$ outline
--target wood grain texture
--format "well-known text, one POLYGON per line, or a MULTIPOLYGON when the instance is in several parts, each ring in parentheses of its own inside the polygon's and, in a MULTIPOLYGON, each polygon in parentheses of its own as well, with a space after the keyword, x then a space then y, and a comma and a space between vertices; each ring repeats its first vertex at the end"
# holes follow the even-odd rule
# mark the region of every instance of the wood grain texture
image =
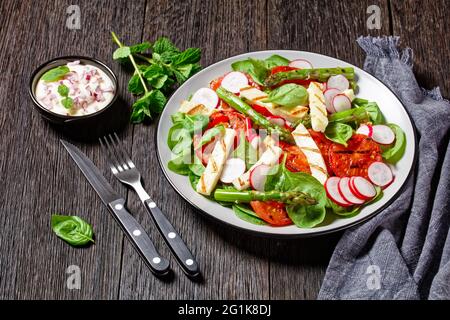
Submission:
MULTIPOLYGON (((204 278, 204 282, 196 283, 186 278, 172 257, 170 262, 176 275, 171 282, 164 283, 151 276, 147 268, 132 256, 133 248, 127 243, 124 249, 124 261, 121 286, 121 298, 130 299, 154 298, 165 299, 240 299, 269 298, 268 261, 263 254, 269 242, 267 239, 255 239, 206 219, 201 216, 177 195, 163 176, 156 157, 155 145, 156 123, 146 126, 136 126, 134 131, 133 146, 133 156, 142 172, 148 191, 186 241, 200 264, 204 278)), ((202 64, 208 65, 223 58, 247 51, 260 49, 265 40, 264 34, 251 32, 256 27, 254 23, 265 25, 259 18, 265 16, 264 2, 251 3, 244 1, 211 1, 207 2, 185 1, 175 4, 168 1, 148 2, 146 13, 146 24, 144 30, 144 38, 153 40, 158 36, 165 35, 174 40, 180 48, 199 47, 203 49, 202 64)), ((128 206, 138 213, 139 221, 144 221, 162 252, 168 258, 170 254, 135 195, 131 193, 128 206)))
POLYGON ((414 71, 420 84, 426 88, 430 89, 436 86, 440 86, 442 94, 448 98, 450 95, 450 82, 447 77, 450 73, 449 53, 450 43, 450 25, 449 21, 450 11, 450 2, 447 0, 429 0, 425 1, 413 0, 405 1, 391 0, 391 6, 393 21, 393 34, 400 36, 401 44, 412 48, 414 52, 414 71))
MULTIPOLYGON (((1 218, 1 241, 2 245, 0 287, 0 297, 27 299, 43 298, 70 299, 97 299, 118 298, 122 250, 122 234, 114 221, 59 142, 63 136, 51 128, 33 109, 27 91, 30 74, 37 66, 51 58, 64 55, 77 54, 95 57, 118 69, 111 57, 112 47, 109 32, 112 27, 119 33, 134 35, 133 42, 141 36, 132 31, 142 27, 144 1, 122 2, 117 5, 109 1, 80 1, 82 30, 70 30, 66 28, 66 9, 70 2, 41 1, 38 5, 31 1, 16 2, 12 1, 6 9, 10 16, 7 21, 2 38, 2 45, 7 48, 6 57, 2 56, 2 78, 4 67, 7 80, 1 82, 1 105, 11 111, 1 113, 2 135, 2 183, 6 187, 0 197, 3 208, 1 218), (68 215, 75 214, 87 219, 94 227, 97 240, 95 245, 85 249, 75 249, 64 243, 50 231, 50 215, 56 212, 68 215), (70 265, 78 265, 81 270, 81 290, 67 290, 65 269, 70 265), (133 20, 116 19, 122 15, 137 17, 133 20)), ((106 173, 106 161, 97 145, 77 144, 106 173)), ((125 189, 114 182, 116 188, 126 194, 125 189)), ((120 80, 123 88, 126 79, 121 75, 120 80)))
POLYGON ((317 296, 329 258, 340 234, 302 240, 280 241, 251 236, 222 225, 195 212, 171 187, 162 174, 155 153, 156 123, 126 128, 119 134, 137 166, 141 171, 148 191, 179 231, 199 261, 204 277, 202 282, 191 282, 180 270, 136 195, 117 182, 108 170, 106 159, 98 144, 76 143, 99 167, 117 190, 126 198, 130 210, 149 232, 161 253, 170 259, 175 275, 170 281, 164 282, 155 278, 144 264, 59 142, 64 136, 49 125, 33 110, 27 91, 29 76, 36 67, 52 57, 73 54, 91 56, 104 61, 118 75, 123 107, 127 108, 134 100, 125 89, 130 73, 111 58, 115 48, 110 39, 110 31, 115 31, 125 43, 135 43, 143 39, 154 40, 159 36, 166 35, 182 48, 193 46, 202 48, 202 65, 207 66, 224 58, 250 51, 270 49, 292 49, 312 51, 333 56, 361 66, 365 55, 354 42, 358 35, 377 35, 394 33, 415 50, 415 68, 424 87, 440 85, 448 97, 450 88, 444 77, 448 72, 449 25, 447 19, 450 10, 447 1, 351 1, 261 0, 173 1, 165 0, 77 1, 81 10, 82 30, 70 30, 65 27, 66 9, 72 2, 67 0, 38 2, 5 0, 0 2, 0 26, 2 31, 0 57, 0 106, 9 112, 0 112, 0 175, 2 179, 0 230, 0 299, 313 299, 317 296), (55 213, 80 215, 92 223, 96 234, 97 244, 84 249, 71 248, 50 232, 50 214, 55 213), (82 281, 80 290, 67 290, 65 269, 70 265, 78 265, 81 269, 82 281), (373 3, 381 8, 381 30, 367 30, 367 7, 373 3))

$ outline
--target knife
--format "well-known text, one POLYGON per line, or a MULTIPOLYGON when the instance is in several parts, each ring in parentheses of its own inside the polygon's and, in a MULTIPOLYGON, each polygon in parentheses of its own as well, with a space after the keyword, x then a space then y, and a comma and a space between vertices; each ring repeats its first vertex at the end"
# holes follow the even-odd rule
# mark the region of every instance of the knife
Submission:
POLYGON ((125 207, 125 200, 117 192, 113 190, 109 182, 103 176, 98 169, 86 155, 75 146, 68 142, 61 139, 61 142, 93 188, 97 193, 131 241, 134 246, 154 274, 160 276, 166 275, 169 271, 169 261, 161 256, 157 251, 152 241, 143 228, 129 212, 125 207))

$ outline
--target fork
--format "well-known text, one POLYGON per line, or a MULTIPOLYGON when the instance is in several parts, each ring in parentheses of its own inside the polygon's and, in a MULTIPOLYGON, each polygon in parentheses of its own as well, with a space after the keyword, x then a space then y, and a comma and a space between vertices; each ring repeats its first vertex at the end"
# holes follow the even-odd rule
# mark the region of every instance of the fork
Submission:
POLYGON ((110 168, 114 176, 121 182, 133 188, 149 213, 168 246, 172 252, 183 271, 189 276, 194 277, 200 274, 198 264, 182 239, 167 218, 150 197, 144 188, 141 182, 141 175, 126 152, 119 139, 116 133, 99 139, 102 147, 109 157, 110 168))

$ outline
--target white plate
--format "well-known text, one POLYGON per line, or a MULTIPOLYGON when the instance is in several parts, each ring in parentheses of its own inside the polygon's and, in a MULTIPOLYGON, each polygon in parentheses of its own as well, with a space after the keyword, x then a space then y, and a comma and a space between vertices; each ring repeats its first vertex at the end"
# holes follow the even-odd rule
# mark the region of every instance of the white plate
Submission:
POLYGON ((168 102, 160 118, 156 137, 159 162, 166 177, 178 193, 187 201, 202 212, 212 217, 235 227, 265 235, 280 237, 297 237, 318 235, 344 229, 366 220, 378 213, 398 197, 404 184, 412 169, 415 161, 416 145, 415 129, 405 108, 393 92, 377 79, 363 70, 341 60, 310 52, 283 50, 272 50, 247 53, 232 57, 216 63, 204 69, 184 83, 172 96, 168 102), (167 164, 171 158, 171 152, 166 143, 169 129, 172 125, 170 116, 178 110, 180 103, 199 88, 208 86, 210 81, 230 71, 233 62, 251 57, 258 59, 264 59, 274 54, 278 54, 292 60, 300 58, 306 59, 312 63, 314 67, 344 67, 349 66, 354 67, 357 78, 358 90, 357 96, 366 99, 377 102, 387 121, 399 125, 405 132, 407 139, 407 146, 404 156, 393 168, 395 180, 384 192, 382 199, 375 203, 364 207, 358 215, 350 218, 343 218, 329 219, 317 227, 307 229, 299 228, 293 225, 284 227, 276 227, 255 225, 242 220, 236 216, 232 210, 205 198, 193 190, 186 176, 179 175, 169 170, 167 164))

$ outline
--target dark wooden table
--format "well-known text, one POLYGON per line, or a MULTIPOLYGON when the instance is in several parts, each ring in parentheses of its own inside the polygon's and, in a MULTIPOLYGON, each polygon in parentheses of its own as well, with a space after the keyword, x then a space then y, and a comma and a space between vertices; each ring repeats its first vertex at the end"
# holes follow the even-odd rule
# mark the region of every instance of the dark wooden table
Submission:
MULTIPOLYGON (((115 31, 127 44, 166 35, 182 48, 193 46, 203 48, 202 65, 206 66, 221 59, 249 51, 269 49, 296 49, 317 52, 336 57, 361 66, 365 56, 354 40, 360 35, 400 35, 402 44, 412 47, 415 52, 415 70, 422 85, 429 88, 440 84, 446 97, 450 93, 448 50, 450 46, 450 1, 407 1, 299 1, 264 0, 258 1, 163 1, 140 0, 116 1, 27 1, 4 0, 0 3, 0 107, 1 148, 0 281, 0 299, 23 299, 313 299, 317 296, 331 253, 341 234, 296 241, 279 241, 245 235, 201 216, 178 196, 163 176, 156 159, 154 140, 156 124, 129 126, 121 135, 137 165, 141 169, 149 192, 161 206, 192 249, 203 269, 204 281, 197 284, 186 278, 171 258, 175 276, 171 282, 162 282, 151 274, 60 144, 61 133, 55 131, 32 110, 27 88, 30 73, 40 64, 53 57, 74 54, 91 56, 106 62, 119 76, 122 96, 129 105, 131 98, 124 88, 129 75, 112 58, 113 46, 109 31, 115 31), (94 225, 97 243, 85 249, 72 248, 56 237, 50 230, 50 214, 55 213, 83 216, 94 225), (67 8, 71 4, 79 4, 81 11, 81 30, 66 29, 67 8), (367 30, 367 6, 375 4, 381 8, 381 30, 367 30), (81 271, 81 289, 68 290, 66 269, 71 265, 79 266, 81 271)), ((169 252, 134 193, 129 192, 112 178, 98 144, 77 144, 102 170, 127 200, 128 206, 147 229, 163 255, 170 257, 169 252)))

